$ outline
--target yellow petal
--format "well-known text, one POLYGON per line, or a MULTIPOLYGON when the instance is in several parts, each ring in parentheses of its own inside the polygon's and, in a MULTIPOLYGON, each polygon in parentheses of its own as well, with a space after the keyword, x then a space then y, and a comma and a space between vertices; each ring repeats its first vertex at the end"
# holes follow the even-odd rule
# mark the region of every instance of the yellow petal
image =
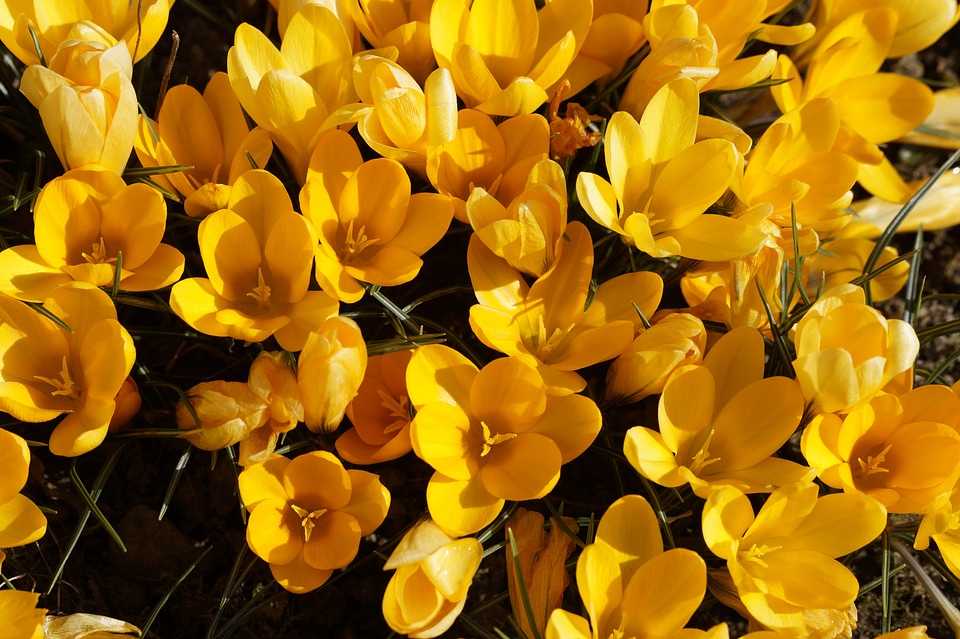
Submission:
POLYGON ((435 472, 427 486, 427 502, 430 513, 436 523, 447 533, 456 536, 464 536, 478 531, 493 521, 503 508, 504 500, 496 497, 484 488, 479 476, 466 480, 454 480, 435 472))
POLYGON ((451 479, 465 481, 477 474, 480 454, 476 441, 479 424, 472 423, 468 415, 456 407, 440 402, 434 402, 421 407, 411 425, 410 437, 414 452, 436 470, 451 479))
POLYGON ((622 605, 624 609, 624 632, 630 636, 668 636, 679 631, 684 627, 701 603, 706 589, 706 565, 696 552, 683 548, 675 548, 657 555, 639 567, 624 589, 622 605))
POLYGON ((247 525, 247 542, 253 552, 269 563, 283 565, 291 562, 299 555, 303 544, 303 534, 300 523, 300 519, 292 509, 284 501, 268 500, 259 502, 250 513, 247 525))
POLYGON ((23 495, 15 494, 8 500, 0 503, 0 547, 9 548, 29 544, 41 538, 45 534, 47 523, 46 518, 35 504, 23 495))
POLYGON ((626 495, 613 502, 601 518, 597 530, 595 543, 604 545, 616 559, 624 582, 629 583, 639 567, 663 552, 663 548, 658 520, 651 506, 644 498, 637 495, 626 495))
POLYGON ((860 78, 853 78, 839 84, 823 95, 834 99, 840 111, 841 118, 855 131, 871 142, 880 143, 898 138, 923 123, 934 107, 934 93, 925 85, 914 79, 895 74, 880 73, 860 78))

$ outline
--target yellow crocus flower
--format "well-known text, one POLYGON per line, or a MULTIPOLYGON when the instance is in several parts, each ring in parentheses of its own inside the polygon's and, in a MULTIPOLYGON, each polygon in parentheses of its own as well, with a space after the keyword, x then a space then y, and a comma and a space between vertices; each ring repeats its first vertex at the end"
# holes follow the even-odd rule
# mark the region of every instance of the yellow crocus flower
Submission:
POLYGON ((308 3, 293 15, 279 51, 264 34, 249 24, 241 24, 236 30, 234 46, 228 51, 227 66, 231 84, 241 105, 254 121, 268 131, 299 183, 305 182, 310 157, 322 132, 350 120, 350 116, 327 118, 345 104, 355 102, 350 83, 350 61, 353 55, 352 43, 339 19, 327 7, 308 3))
POLYGON ((739 219, 705 213, 729 187, 742 161, 733 143, 722 139, 710 139, 695 143, 699 98, 694 81, 679 77, 658 90, 638 122, 627 112, 617 112, 609 119, 604 146, 605 160, 611 182, 589 172, 579 173, 577 181, 577 195, 586 212, 599 224, 619 234, 640 250, 654 257, 681 256, 704 260, 727 260, 746 256, 759 249, 765 238, 763 231, 739 219))
POLYGON ((68 282, 54 289, 43 303, 44 308, 61 320, 70 330, 64 328, 18 300, 0 294, 0 352, 4 365, 0 371, 0 409, 23 422, 44 422, 66 414, 50 435, 49 448, 53 454, 72 457, 88 452, 98 446, 105 438, 116 407, 116 396, 134 363, 135 350, 132 338, 118 321, 114 303, 106 293, 86 282, 68 282))
POLYGON ((811 470, 796 463, 773 456, 798 428, 803 412, 803 396, 796 381, 783 377, 763 378, 764 358, 763 338, 755 328, 739 327, 722 336, 705 357, 701 366, 686 366, 677 370, 666 383, 659 404, 659 431, 639 426, 629 429, 624 444, 624 452, 629 462, 641 475, 663 486, 676 487, 689 483, 698 496, 705 498, 721 486, 732 485, 745 492, 768 492, 775 486, 812 476, 811 470), (701 398, 691 403, 691 396, 701 398))
POLYGON ((26 483, 30 461, 30 453, 26 441, 20 436, 0 428, 0 462, 4 471, 0 480, 0 548, 10 548, 25 545, 33 542, 45 535, 47 524, 46 518, 37 506, 20 492, 26 483))
POLYGON ((184 207, 188 215, 201 217, 227 206, 230 187, 242 173, 252 169, 250 157, 257 167, 266 167, 273 149, 268 133, 258 126, 250 130, 226 73, 217 72, 209 81, 202 95, 194 88, 186 84, 173 87, 166 93, 157 122, 141 115, 134 149, 143 167, 186 165, 194 167, 182 172, 153 175, 152 180, 166 188, 179 193, 185 198, 184 207))
POLYGON ((397 63, 402 67, 419 83, 425 82, 429 74, 437 65, 430 39, 430 14, 434 0, 360 0, 349 3, 354 21, 361 34, 375 48, 395 47, 398 51, 397 63))
POLYGON ((533 166, 548 156, 550 145, 550 128, 545 118, 538 114, 523 115, 507 119, 497 125, 489 115, 470 109, 463 109, 458 112, 456 132, 451 140, 428 151, 427 177, 438 192, 450 198, 456 219, 469 224, 465 203, 475 188, 481 188, 506 206, 524 190, 533 166))
POLYGON ((392 286, 408 282, 416 276, 423 263, 420 257, 443 237, 453 216, 453 208, 448 198, 435 193, 411 193, 410 179, 402 166, 394 160, 379 158, 364 162, 356 142, 344 131, 331 131, 320 140, 311 159, 307 182, 300 193, 301 210, 317 230, 319 241, 315 254, 317 281, 328 294, 344 302, 353 303, 361 299, 365 291, 362 282, 383 286, 392 286))
POLYGON ((892 513, 923 514, 935 510, 946 500, 960 473, 956 460, 960 453, 960 399, 946 386, 928 385, 911 390, 899 396, 883 394, 852 410, 843 419, 833 414, 822 414, 816 417, 804 431, 800 446, 807 461, 818 470, 818 475, 826 484, 849 493, 863 493, 879 501, 892 513))
POLYGON ((832 494, 818 498, 818 485, 810 482, 793 482, 779 487, 769 497, 756 515, 749 498, 731 485, 710 494, 703 511, 702 527, 704 539, 711 552, 724 559, 742 602, 751 616, 768 629, 807 637, 812 630, 806 612, 813 610, 840 610, 849 608, 858 594, 859 584, 849 569, 834 559, 853 552, 874 540, 887 524, 886 510, 876 500, 861 494, 832 494))
POLYGON ((343 418, 347 408, 357 395, 367 367, 367 349, 359 326, 349 317, 335 316, 328 319, 309 335, 298 359, 297 376, 297 385, 303 408, 303 421, 312 432, 329 433, 336 430, 343 418))
POLYGON ((468 106, 491 115, 513 116, 531 113, 549 99, 548 90, 562 79, 586 39, 591 24, 593 0, 552 0, 538 10, 534 0, 436 0, 431 11, 430 33, 433 49, 440 67, 450 69, 458 94, 468 106))
POLYGON ((93 1, 89 0, 67 0, 52 3, 41 0, 8 0, 0 4, 0 41, 26 65, 41 64, 30 30, 32 26, 44 58, 49 62, 61 44, 72 37, 70 32, 78 22, 87 22, 95 24, 118 41, 122 41, 134 62, 140 61, 154 46, 164 31, 174 0, 146 0, 139 2, 124 0, 93 1))
POLYGON ((616 357, 627 348, 641 322, 634 304, 647 316, 651 316, 659 303, 663 285, 658 274, 651 272, 627 273, 601 284, 585 310, 593 268, 593 250, 589 231, 581 222, 572 222, 565 227, 569 241, 563 240, 553 267, 529 286, 520 273, 494 254, 475 235, 470 241, 467 258, 471 278, 478 302, 470 311, 470 324, 478 338, 486 345, 539 369, 551 393, 564 394, 581 391, 587 382, 574 371, 616 357))
POLYGON ((422 89, 415 79, 396 62, 375 54, 357 55, 353 68, 353 83, 361 102, 369 107, 359 113, 358 131, 370 147, 383 157, 397 160, 426 179, 427 151, 450 141, 456 133, 457 115, 457 99, 450 73, 445 69, 437 69, 427 79, 422 89))
POLYGON ((546 639, 613 639, 623 637, 654 637, 699 636, 717 639, 726 636, 726 625, 722 624, 709 631, 683 630, 703 600, 707 584, 706 564, 696 552, 685 548, 676 548, 664 551, 656 515, 645 499, 637 495, 626 495, 612 503, 600 520, 594 542, 586 546, 577 561, 577 587, 590 620, 558 608, 549 617, 545 635, 546 639))
POLYGON ((170 307, 190 326, 208 335, 228 336, 250 342, 260 342, 273 335, 284 350, 297 351, 303 348, 311 331, 337 312, 338 302, 322 291, 308 291, 316 234, 309 223, 294 210, 286 190, 278 178, 263 170, 253 170, 241 175, 231 190, 228 206, 206 217, 198 226, 199 251, 209 278, 188 278, 175 284, 170 295, 170 307))
POLYGON ((37 64, 25 69, 19 89, 39 111, 46 132, 57 155, 65 169, 105 169, 120 175, 127 164, 136 134, 138 108, 136 93, 131 82, 132 62, 127 48, 93 23, 79 23, 73 27, 45 66, 37 64))
POLYGON ((167 216, 165 201, 159 192, 144 184, 125 184, 121 177, 109 171, 73 170, 47 183, 37 198, 34 209, 35 245, 17 245, 0 253, 0 291, 26 301, 43 301, 57 285, 72 281, 84 281, 96 286, 112 287, 117 281, 119 291, 149 291, 169 286, 180 278, 184 268, 184 257, 179 250, 162 242, 167 216))

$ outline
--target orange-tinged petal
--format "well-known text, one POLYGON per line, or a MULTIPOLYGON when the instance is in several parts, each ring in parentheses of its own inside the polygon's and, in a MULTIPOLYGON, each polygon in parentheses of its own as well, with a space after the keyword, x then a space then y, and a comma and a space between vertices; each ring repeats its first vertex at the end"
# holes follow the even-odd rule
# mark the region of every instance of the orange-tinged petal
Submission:
POLYGON ((258 283, 258 269, 261 263, 261 239, 249 222, 228 208, 211 214, 202 221, 198 230, 198 235, 201 253, 211 286, 220 296, 235 303, 250 301, 247 295, 258 283))
POLYGON ((284 502, 277 500, 266 500, 258 503, 250 513, 247 524, 247 542, 252 551, 267 562, 280 565, 290 563, 299 555, 303 546, 303 534, 299 516, 284 502))
POLYGON ((661 434, 644 427, 636 426, 627 431, 624 443, 624 454, 631 465, 643 476, 661 485, 669 487, 678 487, 687 482, 679 473, 679 467, 675 457, 676 453, 666 445, 661 434))
POLYGON ((185 84, 173 87, 166 93, 160 112, 159 123, 156 127, 156 132, 174 158, 181 163, 195 166, 186 175, 211 178, 218 169, 222 170, 226 159, 223 157, 224 144, 219 131, 217 122, 207 103, 196 89, 185 84))
POLYGON ((452 348, 440 345, 430 345, 416 349, 407 368, 406 383, 410 400, 418 411, 427 404, 438 402, 457 407, 468 415, 470 411, 470 389, 478 373, 477 368, 465 357, 452 348))
POLYGON ((278 217, 267 237, 262 238, 264 265, 268 270, 270 281, 270 298, 273 304, 295 303, 300 301, 306 293, 310 282, 310 271, 313 263, 315 240, 307 221, 300 215, 290 210, 278 217))
POLYGON ((271 573, 276 581, 285 589, 296 594, 301 594, 317 589, 327 581, 333 574, 333 570, 317 570, 305 562, 301 553, 292 561, 283 565, 275 564, 270 564, 271 573))
POLYGON ((793 434, 800 422, 804 408, 804 400, 798 384, 789 378, 774 377, 760 380, 745 387, 725 404, 713 422, 714 436, 710 449, 711 456, 719 459, 718 463, 708 468, 706 472, 747 468, 774 454, 793 434))
POLYGON ((486 490, 496 496, 514 501, 539 498, 549 493, 559 480, 562 458, 559 450, 552 440, 539 434, 528 432, 522 433, 511 439, 497 443, 491 447, 485 463, 481 466, 480 477, 486 490))
POLYGON ((578 370, 602 361, 612 359, 625 351, 632 341, 634 327, 632 321, 616 320, 595 328, 586 327, 571 336, 565 349, 560 352, 555 352, 548 356, 543 356, 544 362, 561 370, 578 370))
POLYGON ((624 583, 629 583, 639 567, 663 552, 663 547, 658 520, 651 506, 644 498, 637 495, 625 495, 612 503, 602 517, 597 528, 595 543, 604 545, 616 560, 620 567, 620 572, 624 583))
POLYGON ((216 292, 209 280, 202 278, 188 278, 175 283, 170 294, 170 304, 173 311, 190 326, 207 335, 226 337, 228 333, 228 328, 222 325, 217 319, 217 314, 228 307, 229 303, 216 292))
POLYGON ((31 500, 21 494, 15 494, 10 499, 0 503, 0 545, 4 548, 16 547, 31 543, 41 538, 46 531, 47 521, 43 514, 31 500))
POLYGON ((283 475, 291 460, 276 454, 264 462, 247 467, 239 474, 238 482, 242 500, 247 509, 251 510, 260 502, 266 500, 286 501, 288 497, 283 484, 283 475))
POLYGON ((136 272, 122 277, 120 289, 131 291, 143 291, 154 290, 168 286, 179 280, 183 273, 185 258, 179 250, 167 244, 159 244, 151 256, 143 263, 138 266, 136 272))
POLYGON ((492 361, 479 372, 470 389, 471 404, 475 418, 488 424, 495 425, 500 432, 524 432, 543 414, 547 403, 542 379, 535 369, 513 358, 501 358, 492 361))
POLYGON ((352 469, 347 471, 350 477, 351 485, 351 502, 339 509, 339 512, 348 514, 354 517, 359 524, 361 536, 366 536, 372 533, 378 528, 385 518, 390 504, 390 492, 382 485, 377 475, 363 471, 352 469))
MULTIPOLYGON (((348 179, 341 194, 338 209, 340 223, 345 229, 351 220, 356 227, 364 226, 367 237, 385 243, 390 242, 397 234, 404 222, 410 199, 410 181, 404 169, 398 162, 386 159, 375 159, 361 165, 348 179)), ((359 234, 359 227, 354 231, 359 234)))
POLYGON ((351 487, 349 475, 335 456, 325 451, 317 451, 294 458, 284 471, 284 489, 289 497, 290 501, 303 508, 310 510, 328 509, 335 510, 342 508, 348 504, 351 498, 351 487))
POLYGON ((449 478, 464 481, 469 479, 478 473, 481 437, 478 432, 478 427, 459 407, 440 402, 433 402, 419 408, 411 425, 410 436, 414 452, 436 470, 449 478))
POLYGON ((318 518, 310 538, 303 545, 303 558, 307 565, 320 570, 329 570, 346 566, 356 557, 361 537, 359 522, 352 515, 338 511, 329 511, 318 518))
POLYGON ((413 252, 399 246, 384 246, 375 252, 371 250, 369 256, 364 255, 361 261, 344 266, 345 272, 358 280, 382 286, 392 286, 408 282, 415 278, 423 264, 422 260, 413 252))
POLYGON ((582 454, 592 443, 599 432, 601 425, 601 414, 595 403, 588 398, 577 395, 563 395, 550 398, 542 415, 535 425, 527 432, 542 434, 551 439, 560 450, 562 463, 567 463, 582 454))
POLYGON ((489 347, 514 357, 521 357, 528 363, 533 364, 536 360, 524 343, 516 318, 509 313, 482 305, 474 305, 470 311, 470 326, 479 340, 489 347))
POLYGON ((606 636, 609 630, 607 622, 611 614, 621 606, 623 583, 617 558, 604 544, 590 544, 582 552, 577 562, 576 580, 579 593, 590 618, 596 636, 606 636))
POLYGON ((166 221, 166 206, 162 195, 154 189, 144 184, 133 184, 125 187, 101 205, 100 232, 105 244, 111 252, 123 251, 123 268, 127 270, 137 269, 153 255, 162 239, 166 221), (132 210, 139 211, 137 216, 129 215, 132 210))
POLYGON ((487 491, 478 475, 466 480, 454 480, 436 472, 429 481, 426 494, 429 511, 435 522, 447 533, 456 536, 466 535, 479 531, 494 520, 503 508, 504 500, 496 497, 487 491))
POLYGON ((702 601, 706 588, 706 566, 702 558, 694 551, 683 548, 675 548, 657 555, 639 567, 624 589, 622 606, 624 610, 624 633, 628 636, 647 636, 662 637, 669 636, 683 629, 702 601))

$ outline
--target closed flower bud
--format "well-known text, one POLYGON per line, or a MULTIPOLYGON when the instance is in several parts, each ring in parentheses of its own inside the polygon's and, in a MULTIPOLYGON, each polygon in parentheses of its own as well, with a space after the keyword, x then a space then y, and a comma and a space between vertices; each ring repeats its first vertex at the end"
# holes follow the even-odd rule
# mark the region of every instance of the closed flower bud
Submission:
POLYGON ((347 407, 357 393, 365 373, 367 362, 366 346, 359 328, 352 319, 336 316, 327 320, 307 338, 306 344, 301 352, 298 367, 298 385, 304 409, 304 420, 308 428, 314 432, 327 433, 336 430, 344 416, 347 407))

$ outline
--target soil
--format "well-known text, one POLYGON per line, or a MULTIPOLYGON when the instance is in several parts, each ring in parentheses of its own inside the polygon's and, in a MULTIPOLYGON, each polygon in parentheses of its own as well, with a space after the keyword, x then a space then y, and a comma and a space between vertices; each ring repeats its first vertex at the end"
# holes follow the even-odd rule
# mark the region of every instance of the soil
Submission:
MULTIPOLYGON (((412 456, 376 467, 393 500, 384 526, 363 541, 357 561, 316 592, 300 596, 287 594, 274 583, 266 564, 246 550, 244 520, 236 489, 236 464, 226 455, 193 450, 177 482, 176 471, 190 450, 187 443, 173 438, 120 436, 75 461, 54 457, 35 447, 26 495, 51 510, 47 535, 35 545, 8 551, 3 574, 19 588, 42 592, 41 605, 54 613, 90 612, 120 618, 141 626, 162 602, 162 607, 147 636, 159 639, 222 638, 232 622, 236 639, 268 637, 362 639, 390 636, 380 611, 382 593, 390 575, 382 570, 383 553, 411 523, 426 513, 424 491, 432 470, 412 456), (108 464, 116 464, 103 482, 98 505, 127 548, 124 553, 95 519, 84 520, 85 506, 71 480, 72 471, 89 490, 108 464), (53 580, 60 562, 69 555, 60 578, 53 580), (77 530, 80 535, 71 553, 69 543, 77 530)), ((184 389, 208 379, 244 380, 250 363, 262 346, 245 346, 232 340, 187 335, 179 319, 128 306, 119 315, 137 342, 138 358, 134 373, 140 385, 145 405, 133 426, 138 429, 174 428, 173 408, 178 397, 165 383, 184 389)), ((648 492, 633 470, 608 454, 622 449, 623 432, 630 426, 655 424, 656 399, 648 399, 636 405, 608 410, 599 444, 566 467, 549 501, 568 515, 583 518, 582 533, 620 494, 648 492)), ((186 81, 201 90, 212 72, 224 69, 235 25, 244 20, 267 30, 274 21, 264 2, 216 0, 202 4, 209 16, 197 11, 197 1, 178 0, 171 13, 169 28, 177 31, 182 41, 170 84, 186 81)), ((491 637, 496 627, 511 637, 503 552, 485 559, 470 591, 466 617, 443 637, 491 637)), ((464 261, 468 232, 453 232, 426 256, 421 278, 387 293, 402 306, 431 292, 468 282, 464 261)), ((927 235, 923 251, 924 293, 960 293, 960 232, 953 229, 927 235)), ((950 637, 949 627, 906 569, 894 579, 893 628, 925 623, 933 637, 950 637)), ((419 306, 417 313, 439 320, 445 330, 464 339, 466 345, 488 359, 495 355, 474 339, 466 319, 473 297, 469 291, 457 290, 419 306)), ((661 491, 679 545, 701 550, 712 568, 723 567, 704 547, 699 531, 698 501, 687 492, 661 491)), ((956 28, 933 49, 899 64, 926 78, 956 82, 959 34, 956 28)), ((142 101, 151 113, 171 46, 166 37, 138 70, 142 101)), ((726 620, 734 637, 747 630, 742 618, 709 597, 692 622, 701 629, 726 620)), ((858 599, 861 637, 878 635, 881 615, 878 589, 858 599)), ((368 340, 394 338, 392 326, 376 316, 379 309, 365 302, 359 320, 368 340)), ((920 367, 932 368, 960 346, 960 336, 954 335, 933 341, 922 351, 920 367)), ((849 560, 862 585, 880 575, 880 554, 876 545, 849 560)), ((934 302, 924 305, 918 324, 928 326, 959 318, 960 312, 955 302, 934 302)), ((911 171, 928 174, 947 156, 943 153, 910 149, 911 171)), ((193 221, 174 224, 169 237, 188 255, 196 245, 193 221)), ((332 450, 333 437, 319 437, 298 428, 284 443, 332 450)), ((17 143, 17 165, 29 167, 29 150, 44 147, 44 142, 5 134, 4 143, 17 143)), ((34 441, 46 441, 52 425, 0 424, 34 441)), ((30 216, 25 208, 3 220, 5 230, 28 232, 30 216)), ((579 599, 573 587, 567 589, 564 608, 580 611, 579 599)), ((883 307, 890 318, 902 315, 902 299, 883 307)), ((600 382, 605 371, 602 365, 586 371, 587 377, 600 382)), ((956 365, 942 376, 948 383, 960 378, 956 365)), ((195 259, 187 268, 197 274, 202 268, 195 259)), ((944 589, 957 601, 956 592, 945 582, 944 589)), ((891 144, 891 157, 898 157, 899 148, 891 144)), ((500 542, 501 531, 486 546, 500 542)))

